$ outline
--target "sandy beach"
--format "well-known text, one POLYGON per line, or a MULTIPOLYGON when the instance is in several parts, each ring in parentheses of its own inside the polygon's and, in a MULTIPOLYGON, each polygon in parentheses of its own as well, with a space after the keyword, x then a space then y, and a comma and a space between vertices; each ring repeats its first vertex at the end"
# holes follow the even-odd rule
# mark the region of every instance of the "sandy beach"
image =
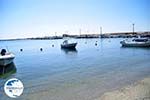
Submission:
POLYGON ((113 91, 105 93, 99 98, 95 100, 150 100, 150 77, 149 77, 147 78, 146 78, 131 85, 125 87, 118 90, 113 91))

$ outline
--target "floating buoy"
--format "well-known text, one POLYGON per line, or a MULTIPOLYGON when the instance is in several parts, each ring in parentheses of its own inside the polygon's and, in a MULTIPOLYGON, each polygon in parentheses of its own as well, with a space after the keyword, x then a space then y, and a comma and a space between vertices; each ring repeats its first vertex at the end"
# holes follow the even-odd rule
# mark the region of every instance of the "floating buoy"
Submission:
POLYGON ((41 49, 40 47, 40 51, 43 51, 42 47, 41 49))
POLYGON ((21 53, 23 50, 24 49, 20 49, 21 53))
POLYGON ((51 46, 54 47, 54 45, 51 46))
POLYGON ((97 46, 97 43, 95 43, 95 46, 97 46))

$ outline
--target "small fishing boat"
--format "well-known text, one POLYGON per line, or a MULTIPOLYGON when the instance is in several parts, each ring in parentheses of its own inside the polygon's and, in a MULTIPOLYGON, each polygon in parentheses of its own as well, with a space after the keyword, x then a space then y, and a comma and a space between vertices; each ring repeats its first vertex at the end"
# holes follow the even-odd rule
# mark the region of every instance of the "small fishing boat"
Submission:
POLYGON ((77 44, 78 43, 68 43, 68 40, 66 40, 61 44, 61 48, 70 49, 75 49, 77 44))
POLYGON ((150 47, 150 39, 144 38, 135 38, 131 40, 124 40, 120 42, 122 45, 122 46, 127 47, 150 47))
POLYGON ((15 57, 15 55, 14 54, 10 52, 6 52, 6 50, 4 49, 2 49, 0 55, 0 66, 5 66, 13 62, 13 60, 15 57))

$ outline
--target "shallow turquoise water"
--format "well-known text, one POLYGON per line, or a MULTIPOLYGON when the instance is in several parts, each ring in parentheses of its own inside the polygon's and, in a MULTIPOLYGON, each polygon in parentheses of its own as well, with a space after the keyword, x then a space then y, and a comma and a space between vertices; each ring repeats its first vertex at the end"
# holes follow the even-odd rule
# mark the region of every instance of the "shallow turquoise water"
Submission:
POLYGON ((120 44, 120 39, 102 39, 104 40, 96 39, 74 39, 71 41, 77 41, 78 43, 76 51, 68 51, 60 49, 60 45, 63 40, 29 40, 7 41, 0 41, 0 47, 6 47, 16 55, 14 62, 17 68, 17 72, 4 79, 2 77, 0 80, 0 87, 1 85, 0 94, 0 100, 5 100, 10 99, 4 94, 3 89, 3 85, 7 79, 14 78, 14 77, 20 79, 23 83, 25 87, 24 94, 17 99, 27 100, 26 99, 32 100, 32 98, 28 98, 28 96, 33 94, 39 93, 45 91, 49 91, 49 96, 50 94, 49 100, 65 100, 92 100, 102 94, 103 92, 118 88, 132 83, 136 81, 145 77, 150 76, 150 48, 122 48, 120 44), (95 47, 96 40, 98 45, 95 47), (20 50, 22 47, 23 51, 21 53, 20 50), (40 51, 40 48, 43 48, 43 51, 40 51), (51 46, 54 44, 54 47, 51 46))

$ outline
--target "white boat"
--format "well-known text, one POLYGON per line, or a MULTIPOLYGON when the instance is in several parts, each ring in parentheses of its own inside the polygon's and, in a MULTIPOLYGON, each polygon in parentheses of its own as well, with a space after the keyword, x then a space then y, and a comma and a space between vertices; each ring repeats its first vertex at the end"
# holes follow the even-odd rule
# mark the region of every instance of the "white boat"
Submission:
POLYGON ((136 39, 128 40, 124 40, 120 42, 122 45, 122 46, 127 47, 150 47, 150 39, 144 38, 134 38, 136 39))
POLYGON ((14 54, 10 52, 6 52, 5 48, 4 50, 3 48, 0 54, 0 66, 5 66, 13 62, 13 60, 15 57, 15 55, 14 54), (5 52, 4 53, 4 51, 5 51, 5 52))
POLYGON ((63 43, 62 45, 61 43, 61 48, 71 49, 75 49, 75 48, 77 44, 78 43, 68 43, 68 41, 66 39, 63 43))

